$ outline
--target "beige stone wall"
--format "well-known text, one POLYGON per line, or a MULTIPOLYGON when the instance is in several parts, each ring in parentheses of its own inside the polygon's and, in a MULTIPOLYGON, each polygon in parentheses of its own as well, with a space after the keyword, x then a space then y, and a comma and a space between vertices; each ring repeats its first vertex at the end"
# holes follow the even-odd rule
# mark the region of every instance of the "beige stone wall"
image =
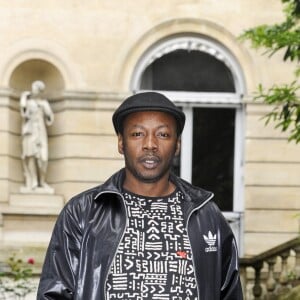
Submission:
POLYGON ((52 106, 56 108, 55 119, 55 123, 49 130, 49 135, 50 139, 49 148, 51 155, 50 159, 48 180, 53 186, 57 193, 64 195, 66 201, 76 194, 86 189, 102 183, 113 173, 124 165, 122 158, 117 151, 117 139, 112 126, 111 119, 112 114, 117 104, 120 100, 118 95, 113 95, 98 94, 92 97, 83 93, 78 95, 70 95, 70 99, 66 100, 57 100, 52 106))
POLYGON ((131 91, 131 80, 138 61, 149 48, 160 40, 172 35, 196 34, 214 39, 225 46, 238 61, 244 74, 247 93, 246 97, 245 168, 245 223, 244 246, 245 254, 255 254, 296 235, 298 228, 297 219, 292 217, 300 209, 298 200, 300 190, 299 173, 300 169, 299 146, 286 142, 286 136, 264 125, 260 118, 268 108, 251 102, 251 96, 259 82, 267 86, 291 80, 293 66, 283 62, 280 55, 273 56, 271 60, 250 48, 248 44, 237 41, 237 36, 245 29, 259 24, 276 22, 282 20, 281 0, 262 1, 258 0, 172 0, 74 1, 10 1, 0 0, 0 45, 1 50, 0 75, 0 211, 5 212, 0 228, 0 244, 9 247, 15 245, 44 246, 49 238, 59 207, 51 210, 44 207, 31 207, 31 212, 20 207, 13 220, 9 199, 11 194, 17 193, 23 181, 20 153, 20 133, 21 121, 18 104, 19 91, 25 88, 30 89, 29 83, 36 77, 45 80, 50 103, 55 113, 55 122, 49 129, 49 162, 48 181, 58 195, 62 195, 65 202, 77 193, 100 183, 123 165, 122 157, 117 153, 116 139, 111 122, 111 115, 117 106, 131 91), (38 229, 35 234, 21 224, 32 222, 33 228, 38 229), (44 68, 40 69, 37 60, 44 63, 44 68))
POLYGON ((1 0, 1 20, 0 29, 4 37, 0 42, 2 57, 0 68, 0 85, 8 84, 10 73, 19 63, 30 58, 46 59, 60 69, 66 82, 67 89, 78 89, 98 91, 128 91, 130 79, 134 66, 142 53, 149 46, 165 36, 182 32, 193 32, 201 34, 207 34, 225 44, 230 44, 230 49, 238 55, 247 57, 240 63, 245 67, 249 68, 247 76, 248 84, 254 85, 257 80, 270 81, 275 74, 269 71, 279 62, 275 60, 271 66, 264 60, 250 54, 248 50, 234 42, 235 38, 246 28, 262 23, 278 20, 282 17, 280 0, 271 0, 267 2, 246 0, 231 0, 224 2, 213 0, 170 0, 166 1, 154 0, 144 0, 137 3, 133 0, 123 1, 99 1, 93 0, 86 3, 79 1, 66 1, 62 4, 58 1, 45 1, 41 2, 37 0, 19 3, 9 2, 1 0), (255 68, 256 64, 261 66, 260 71, 255 68), (250 78, 257 75, 261 78, 250 78), (265 76, 268 72, 272 77, 265 76))
POLYGON ((300 147, 293 142, 287 142, 288 134, 274 129, 274 124, 265 125, 265 121, 261 118, 272 109, 263 105, 251 103, 247 108, 247 116, 246 121, 247 125, 246 136, 246 155, 245 159, 246 163, 245 202, 245 246, 249 255, 264 251, 294 237, 299 233, 299 219, 300 203, 299 199, 300 191, 300 147))

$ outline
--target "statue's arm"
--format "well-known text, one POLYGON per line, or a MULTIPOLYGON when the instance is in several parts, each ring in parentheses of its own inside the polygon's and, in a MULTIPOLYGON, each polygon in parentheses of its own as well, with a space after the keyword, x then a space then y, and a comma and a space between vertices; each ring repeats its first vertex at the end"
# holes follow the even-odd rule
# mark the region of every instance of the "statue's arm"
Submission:
POLYGON ((22 117, 26 117, 26 110, 27 104, 27 100, 30 95, 30 92, 28 91, 26 91, 22 93, 20 99, 20 103, 21 115, 22 117))
POLYGON ((45 117, 46 123, 49 126, 53 123, 54 119, 54 115, 49 103, 47 100, 44 100, 43 106, 44 110, 45 117))

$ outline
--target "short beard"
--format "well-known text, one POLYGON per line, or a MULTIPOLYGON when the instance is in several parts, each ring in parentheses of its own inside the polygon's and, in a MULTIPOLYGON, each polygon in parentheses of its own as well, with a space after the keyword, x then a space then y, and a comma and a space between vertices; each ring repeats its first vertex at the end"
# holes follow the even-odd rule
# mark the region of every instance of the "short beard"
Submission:
POLYGON ((139 181, 145 183, 156 183, 168 173, 170 173, 174 159, 176 151, 176 145, 175 145, 171 155, 170 156, 168 161, 165 166, 161 171, 160 173, 155 176, 147 177, 143 176, 143 174, 134 168, 130 163, 127 158, 126 153, 126 145, 124 142, 124 152, 125 166, 128 171, 139 181))
POLYGON ((149 184, 152 183, 156 183, 168 173, 170 172, 172 166, 173 156, 172 159, 170 161, 162 171, 163 172, 161 172, 155 176, 148 176, 150 177, 145 176, 140 172, 133 168, 131 166, 128 162, 126 156, 125 159, 125 164, 126 168, 138 181, 149 184))

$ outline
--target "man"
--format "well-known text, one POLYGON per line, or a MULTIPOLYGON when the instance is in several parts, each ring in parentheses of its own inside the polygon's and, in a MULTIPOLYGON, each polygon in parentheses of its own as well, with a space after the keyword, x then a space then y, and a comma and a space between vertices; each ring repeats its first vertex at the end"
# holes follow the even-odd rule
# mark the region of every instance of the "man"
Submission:
POLYGON ((212 201, 213 194, 200 188, 195 187, 175 176, 171 172, 172 160, 180 152, 180 138, 185 122, 185 116, 171 101, 161 94, 153 92, 147 92, 128 97, 115 112, 113 116, 113 122, 118 138, 118 151, 125 156, 125 168, 114 175, 102 185, 82 193, 70 200, 58 218, 46 257, 38 291, 38 299, 79 299, 83 300, 110 299, 178 299, 191 300, 242 299, 238 270, 238 257, 236 245, 231 229, 217 207, 212 201))

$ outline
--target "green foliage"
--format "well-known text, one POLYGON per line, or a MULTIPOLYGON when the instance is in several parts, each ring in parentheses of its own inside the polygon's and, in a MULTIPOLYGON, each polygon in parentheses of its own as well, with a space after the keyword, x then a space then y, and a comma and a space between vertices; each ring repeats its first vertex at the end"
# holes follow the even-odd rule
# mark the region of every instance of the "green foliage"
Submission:
POLYGON ((266 91, 260 84, 255 99, 274 106, 274 110, 265 116, 267 125, 271 120, 276 122, 276 128, 281 128, 282 131, 290 130, 289 135, 289 141, 294 140, 297 144, 300 140, 300 117, 299 84, 300 68, 299 64, 300 60, 300 0, 282 0, 284 7, 285 19, 281 24, 267 25, 262 25, 245 31, 240 37, 241 40, 250 40, 253 48, 265 48, 264 54, 272 55, 280 50, 284 52, 283 56, 283 60, 292 62, 296 64, 295 69, 295 80, 290 84, 280 85, 275 85, 266 91))
POLYGON ((20 259, 16 258, 15 254, 10 257, 6 263, 6 269, 1 271, 0 272, 0 300, 13 299, 24 299, 26 295, 34 291, 35 287, 31 281, 32 275, 32 269, 30 265, 34 264, 34 260, 31 258, 25 263, 20 259))
MULTIPOLYGON (((284 60, 296 61, 300 62, 300 26, 299 22, 300 14, 300 0, 282 0, 282 2, 286 3, 285 14, 286 18, 285 21, 279 24, 269 25, 261 25, 257 27, 247 30, 239 37, 243 40, 247 39, 251 41, 253 48, 266 48, 266 51, 270 56, 282 49, 286 50, 285 51, 284 56, 284 60)), ((297 68, 299 69, 299 65, 297 68)))
POLYGON ((287 131, 290 127, 289 141, 293 140, 297 143, 300 142, 300 101, 297 92, 300 88, 300 86, 295 83, 297 82, 292 82, 291 84, 283 85, 279 87, 275 86, 266 91, 263 89, 262 85, 259 85, 257 95, 254 100, 262 100, 264 103, 269 104, 274 106, 273 110, 265 116, 266 124, 273 120, 276 124, 275 128, 281 128, 282 131, 287 131))

